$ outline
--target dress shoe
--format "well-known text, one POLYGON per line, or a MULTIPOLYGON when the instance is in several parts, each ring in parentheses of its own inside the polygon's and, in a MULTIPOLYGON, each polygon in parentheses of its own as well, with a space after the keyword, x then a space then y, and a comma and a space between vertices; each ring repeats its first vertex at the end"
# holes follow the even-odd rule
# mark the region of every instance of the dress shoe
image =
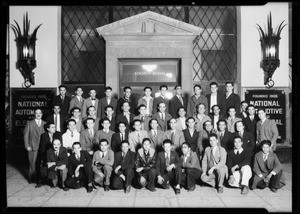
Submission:
POLYGON ((87 193, 91 193, 93 191, 93 187, 92 186, 88 186, 87 189, 87 193))
POLYGON ((94 189, 98 189, 97 185, 98 186, 95 182, 92 182, 92 186, 94 189))
POLYGON ((65 191, 69 191, 69 188, 68 188, 64 186, 61 188, 65 191))
POLYGON ((178 194, 180 194, 180 188, 175 188, 175 192, 176 196, 178 194))
POLYGON ((105 191, 109 191, 110 190, 109 185, 105 185, 104 190, 105 191))
POLYGON ((219 187, 217 191, 219 192, 217 193, 223 193, 223 187, 219 187))
POLYGON ((276 193, 277 191, 277 189, 270 187, 272 188, 270 188, 272 192, 276 193))
POLYGON ((245 195, 248 194, 249 190, 248 186, 243 186, 243 188, 241 194, 245 195))
POLYGON ((151 192, 155 192, 156 190, 156 188, 148 188, 151 192))
POLYGON ((169 181, 165 182, 164 181, 162 185, 164 189, 169 189, 170 187, 169 181))
POLYGON ((131 189, 131 186, 130 185, 125 188, 125 193, 129 193, 131 189))
POLYGON ((193 192, 194 191, 196 187, 194 186, 188 189, 189 192, 193 192))
POLYGON ((43 185, 41 183, 37 183, 35 187, 35 188, 39 188, 43 185))

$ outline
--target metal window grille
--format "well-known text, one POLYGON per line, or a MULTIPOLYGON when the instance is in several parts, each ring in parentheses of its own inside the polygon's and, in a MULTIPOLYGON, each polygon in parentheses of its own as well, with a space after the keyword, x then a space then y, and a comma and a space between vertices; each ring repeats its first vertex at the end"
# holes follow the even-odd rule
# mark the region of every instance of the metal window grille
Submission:
POLYGON ((62 82, 66 84, 71 83, 95 84, 100 83, 105 84, 105 42, 96 32, 96 28, 149 10, 182 21, 201 27, 204 31, 194 45, 193 52, 193 82, 207 82, 214 81, 221 82, 232 81, 236 82, 237 78, 237 53, 236 16, 236 7, 232 6, 115 6, 111 7, 97 6, 63 6, 62 11, 62 82))

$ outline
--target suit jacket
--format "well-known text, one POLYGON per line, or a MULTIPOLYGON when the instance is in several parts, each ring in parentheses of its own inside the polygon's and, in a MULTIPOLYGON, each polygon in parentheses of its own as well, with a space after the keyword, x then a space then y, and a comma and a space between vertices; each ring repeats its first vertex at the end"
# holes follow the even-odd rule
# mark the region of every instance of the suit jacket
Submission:
POLYGON ((233 121, 231 121, 231 117, 229 117, 226 119, 227 125, 227 130, 232 133, 233 133, 237 130, 235 128, 235 123, 239 121, 242 121, 242 119, 237 117, 234 118, 233 121))
POLYGON ((243 119, 243 121, 245 125, 245 131, 247 131, 251 133, 255 141, 257 139, 256 134, 256 125, 258 121, 258 119, 256 115, 255 115, 253 120, 252 122, 249 116, 243 119))
POLYGON ((165 102, 166 108, 165 112, 167 112, 169 111, 169 100, 165 98, 165 99, 160 96, 155 98, 154 97, 153 104, 153 114, 157 113, 158 111, 158 104, 163 102, 164 104, 165 102))
MULTIPOLYGON (((92 102, 91 97, 89 97, 85 99, 83 103, 81 117, 82 115, 82 119, 83 118, 87 117, 87 110, 89 106, 92 106, 92 102)), ((100 99, 96 98, 95 103, 96 117, 100 117, 100 115, 98 115, 99 100, 100 99)))
MULTIPOLYGON (((124 97, 122 97, 117 100, 116 115, 118 115, 124 112, 123 111, 121 108, 124 102, 126 101, 124 97)), ((137 114, 136 110, 136 106, 137 107, 134 99, 131 95, 129 102, 130 110, 129 110, 131 114, 137 114)))
POLYGON ((94 153, 92 163, 92 168, 95 173, 98 173, 104 165, 112 167, 114 162, 114 153, 111 149, 107 149, 107 151, 104 157, 102 157, 100 156, 100 152, 99 150, 94 153), (96 164, 97 163, 101 164, 100 165, 100 166, 96 164))
POLYGON ((93 151, 95 151, 96 147, 94 146, 96 146, 95 139, 96 134, 95 130, 94 133, 92 137, 91 137, 88 129, 83 130, 80 134, 80 141, 82 148, 82 150, 84 150, 88 152, 93 151))
MULTIPOLYGON (((141 124, 142 126, 142 128, 140 129, 148 131, 150 130, 150 123, 151 117, 147 116, 145 116, 144 119, 141 124)), ((141 120, 141 116, 139 115, 137 116, 136 116, 132 119, 134 120, 138 119, 141 120)))
POLYGON ((173 143, 172 149, 178 153, 178 154, 181 153, 181 146, 184 141, 185 143, 185 140, 183 132, 179 130, 176 130, 173 139, 172 138, 172 130, 167 130, 164 134, 164 139, 168 139, 172 141, 173 143))
POLYGON ((101 124, 104 118, 108 118, 110 122, 109 130, 110 128, 110 130, 115 132, 115 130, 118 130, 118 127, 116 127, 116 116, 112 116, 112 117, 110 120, 109 118, 105 116, 106 117, 101 118, 99 121, 99 130, 103 129, 103 128, 102 124, 101 124))
MULTIPOLYGON (((166 174, 167 173, 166 168, 166 163, 165 152, 163 151, 161 152, 159 152, 158 155, 156 163, 157 176, 166 174)), ((170 160, 169 165, 174 164, 175 166, 175 168, 182 167, 182 163, 181 160, 178 155, 177 152, 173 151, 170 151, 170 160)))
MULTIPOLYGON (((155 100, 151 97, 153 99, 150 99, 149 106, 149 114, 152 115, 153 111, 153 100, 155 100)), ((147 109, 147 102, 143 97, 139 99, 138 102, 138 106, 141 106, 139 105, 144 104, 146 107, 147 109)))
POLYGON ((192 151, 190 151, 189 155, 186 160, 186 163, 184 160, 184 155, 181 156, 182 168, 187 168, 185 169, 189 168, 194 169, 192 168, 200 169, 198 170, 202 171, 197 153, 192 151))
POLYGON ((157 132, 155 138, 152 132, 152 130, 150 130, 149 132, 148 130, 148 134, 150 141, 151 139, 151 147, 155 149, 156 152, 160 152, 162 149, 162 143, 165 138, 164 137, 164 131, 160 130, 157 130, 157 132))
MULTIPOLYGON (((59 114, 60 122, 60 132, 63 133, 66 131, 65 125, 66 119, 66 117, 61 115, 62 114, 59 114)), ((46 119, 46 122, 50 123, 54 123, 54 114, 49 115, 46 119)))
POLYGON ((71 176, 75 176, 75 171, 78 165, 83 164, 84 168, 93 166, 92 165, 92 161, 90 156, 88 152, 83 150, 81 150, 80 153, 80 157, 79 162, 76 158, 75 153, 71 154, 68 161, 68 176, 73 177, 71 176))
POLYGON ((211 160, 212 158, 214 159, 216 163, 215 167, 218 169, 221 167, 226 166, 227 153, 223 147, 217 146, 216 152, 214 156, 215 157, 212 157, 211 152, 212 148, 211 147, 207 147, 205 150, 204 155, 202 161, 202 166, 203 172, 207 172, 208 170, 214 166, 214 165, 211 164, 211 160))
POLYGON ((180 107, 184 107, 185 110, 187 107, 187 102, 185 97, 182 97, 183 101, 183 105, 181 102, 177 96, 178 95, 174 95, 172 99, 170 99, 169 104, 169 111, 168 111, 171 115, 174 118, 178 118, 178 113, 177 115, 178 110, 180 107))
POLYGON ((127 169, 133 169, 135 164, 135 152, 133 152, 130 150, 128 150, 125 156, 126 157, 122 157, 122 151, 115 153, 113 169, 120 165, 121 167, 118 171, 117 175, 119 176, 127 169))
POLYGON ((26 125, 23 132, 24 136, 23 137, 24 141, 25 149, 27 149, 27 147, 32 147, 30 148, 34 151, 38 151, 40 142, 40 138, 43 133, 45 132, 44 127, 44 126, 46 123, 45 121, 41 120, 41 124, 39 128, 34 118, 33 120, 27 121, 26 125))
POLYGON ((52 144, 54 139, 59 139, 61 143, 62 141, 62 136, 60 132, 56 132, 53 134, 52 141, 50 141, 49 133, 47 132, 46 132, 41 135, 40 143, 39 147, 38 154, 41 160, 43 160, 44 164, 45 162, 46 164, 47 154, 48 149, 52 148, 52 144))
POLYGON ((98 117, 103 118, 106 116, 105 111, 105 107, 109 105, 112 106, 114 111, 113 116, 116 116, 117 100, 116 98, 112 97, 111 98, 110 104, 108 104, 107 99, 108 98, 104 97, 99 100, 99 104, 98 113, 97 112, 98 117))
POLYGON ((188 128, 184 130, 183 131, 184 137, 186 142, 189 142, 191 145, 191 150, 197 153, 198 155, 199 153, 198 147, 199 143, 199 132, 195 130, 192 137, 191 136, 188 128))
MULTIPOLYGON (((115 153, 119 151, 121 151, 121 139, 120 132, 117 132, 112 135, 111 144, 111 148, 115 153)), ((128 140, 129 131, 127 129, 125 132, 125 139, 123 140, 128 140)))
POLYGON ((54 170, 56 166, 59 166, 66 165, 67 168, 68 164, 68 157, 67 150, 65 147, 61 146, 59 149, 59 152, 58 157, 56 157, 55 152, 56 151, 52 148, 48 149, 47 152, 47 162, 54 162, 57 164, 55 165, 54 165, 49 168, 48 169, 48 178, 53 179, 57 177, 57 171, 54 170))
POLYGON ((211 121, 211 118, 209 116, 205 115, 204 116, 201 120, 196 116, 198 115, 194 116, 195 122, 195 126, 196 130, 200 132, 200 131, 204 130, 203 125, 206 121, 211 121))
POLYGON ((83 109, 83 104, 85 99, 84 99, 82 96, 81 101, 79 101, 76 95, 70 100, 69 112, 71 113, 72 108, 77 107, 81 109, 81 113, 83 109))
POLYGON ((101 139, 105 139, 109 142, 108 143, 109 148, 111 148, 111 143, 112 135, 116 132, 114 132, 110 130, 109 129, 108 133, 106 133, 102 130, 98 130, 95 134, 95 141, 96 145, 100 146, 100 141, 101 139))
POLYGON ((224 94, 224 96, 225 104, 224 102, 225 109, 224 109, 225 111, 223 116, 226 117, 227 117, 228 108, 231 107, 235 107, 235 109, 237 113, 240 112, 240 97, 239 95, 234 93, 233 91, 228 98, 226 98, 226 94, 224 94))
POLYGON ((132 124, 133 119, 135 116, 135 115, 131 113, 129 116, 130 120, 129 122, 126 117, 123 113, 121 113, 117 115, 116 120, 116 128, 120 122, 124 122, 126 125, 126 129, 128 130, 132 130, 131 124, 132 124))
POLYGON ((139 133, 140 136, 139 139, 136 133, 136 131, 134 131, 130 133, 129 134, 128 140, 129 142, 129 147, 131 151, 136 152, 141 146, 142 142, 144 138, 148 138, 148 134, 147 131, 143 130, 140 130, 139 133))
MULTIPOLYGON (((255 147, 255 141, 252 136, 250 132, 244 131, 242 137, 243 146, 242 144, 243 149, 247 149, 252 152, 254 151, 255 147)), ((236 136, 239 136, 238 132, 235 132, 234 134, 234 138, 236 136)))
POLYGON ((233 133, 229 132, 226 129, 222 138, 220 136, 220 132, 218 132, 218 139, 220 139, 219 141, 221 146, 224 148, 225 148, 226 152, 227 152, 233 149, 234 145, 233 144, 233 133))
POLYGON ((201 94, 199 98, 197 100, 195 96, 196 95, 192 95, 188 102, 187 107, 187 117, 192 117, 196 115, 197 113, 197 112, 196 108, 197 104, 201 103, 205 104, 206 107, 205 114, 208 115, 208 109, 207 111, 208 106, 207 99, 204 95, 201 94))
POLYGON ((278 129, 276 124, 275 121, 267 118, 266 119, 262 125, 262 121, 258 121, 257 124, 256 133, 257 131, 257 139, 260 144, 263 140, 270 140, 274 146, 275 144, 276 146, 276 141, 279 135, 278 129))
MULTIPOLYGON (((209 131, 203 130, 199 132, 198 144, 199 154, 202 155, 203 155, 204 152, 207 146, 208 148, 210 145, 209 138, 209 134, 213 133, 214 133, 218 134, 217 133, 213 128, 210 132, 210 133, 207 132, 209 131)), ((220 142, 219 145, 220 147, 220 142)))
MULTIPOLYGON (((99 117, 94 118, 95 120, 94 128, 93 126, 95 132, 98 132, 96 131, 101 130, 101 125, 100 123, 101 121, 99 117)), ((82 119, 82 124, 81 128, 82 126, 81 130, 83 130, 88 128, 86 125, 86 119, 89 117, 86 117, 82 119)))
MULTIPOLYGON (((225 111, 225 105, 224 107, 225 101, 225 99, 224 94, 223 94, 219 92, 217 92, 217 105, 219 106, 220 110, 220 115, 224 115, 225 111)), ((211 102, 211 93, 206 95, 207 100, 207 104, 209 104, 205 107, 208 109, 208 112, 211 112, 211 107, 212 109, 211 102)))
POLYGON ((230 150, 227 155, 227 160, 226 164, 228 168, 229 174, 232 174, 231 169, 233 167, 236 165, 240 166, 239 167, 238 171, 239 170, 244 166, 246 165, 251 166, 250 163, 252 155, 252 152, 246 149, 242 149, 244 150, 239 154, 235 154, 234 151, 234 149, 230 150))
POLYGON ((144 173, 150 169, 155 169, 156 167, 156 160, 157 156, 155 150, 152 148, 150 148, 149 152, 149 156, 147 160, 146 159, 143 148, 140 148, 137 152, 135 160, 135 167, 136 169, 142 167, 144 167, 144 169, 140 172, 137 173, 141 176, 144 173))
POLYGON ((65 117, 67 117, 69 112, 69 108, 71 99, 69 96, 65 96, 63 103, 60 95, 58 95, 53 98, 52 106, 55 106, 53 105, 57 104, 59 105, 61 109, 60 114, 65 117))
POLYGON ((162 120, 158 112, 156 113, 153 115, 152 114, 152 119, 156 119, 157 120, 159 125, 158 128, 159 129, 163 131, 166 131, 168 128, 168 123, 171 118, 172 120, 172 117, 169 113, 165 112, 165 116, 164 120, 162 120))
MULTIPOLYGON (((209 116, 212 122, 212 124, 215 130, 216 129, 218 128, 214 127, 214 123, 215 123, 214 119, 214 115, 212 114, 210 115, 209 116)), ((225 118, 225 120, 227 119, 220 114, 219 116, 219 120, 218 121, 216 121, 216 123, 220 120, 223 119, 224 120, 225 118)))

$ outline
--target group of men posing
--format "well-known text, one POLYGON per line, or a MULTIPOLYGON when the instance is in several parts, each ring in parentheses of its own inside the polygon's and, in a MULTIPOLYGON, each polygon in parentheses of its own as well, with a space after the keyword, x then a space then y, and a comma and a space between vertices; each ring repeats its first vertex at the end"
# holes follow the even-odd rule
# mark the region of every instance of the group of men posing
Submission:
POLYGON ((132 185, 141 188, 145 187, 151 191, 156 191, 156 185, 166 189, 173 185, 176 194, 180 194, 181 187, 185 187, 189 191, 194 191, 197 179, 215 187, 222 194, 224 184, 242 189, 241 194, 247 194, 251 183, 251 189, 270 187, 271 191, 275 192, 285 184, 282 166, 275 153, 278 134, 276 123, 268 118, 263 107, 257 110, 246 102, 240 102, 240 97, 232 91, 234 86, 232 82, 226 82, 226 93, 222 94, 218 90, 218 84, 213 81, 210 85, 211 93, 206 96, 201 94, 202 90, 200 85, 193 86, 194 93, 188 101, 182 96, 182 89, 179 85, 174 88, 174 97, 169 100, 165 97, 169 87, 165 85, 160 86, 160 96, 152 98, 152 87, 144 87, 144 96, 136 102, 131 98, 131 87, 124 87, 124 97, 117 99, 112 96, 112 87, 105 87, 105 96, 99 100, 96 96, 96 91, 92 89, 86 99, 82 98, 83 91, 81 87, 77 87, 73 98, 66 96, 66 85, 59 86, 59 95, 53 98, 53 113, 42 120, 43 113, 40 108, 35 110, 35 118, 27 123, 24 132, 24 139, 25 147, 28 152, 29 166, 28 183, 37 182, 36 188, 40 187, 50 179, 52 188, 59 186, 66 191, 70 188, 76 189, 85 186, 88 193, 102 186, 106 192, 111 189, 124 189, 125 193, 129 193, 132 185))

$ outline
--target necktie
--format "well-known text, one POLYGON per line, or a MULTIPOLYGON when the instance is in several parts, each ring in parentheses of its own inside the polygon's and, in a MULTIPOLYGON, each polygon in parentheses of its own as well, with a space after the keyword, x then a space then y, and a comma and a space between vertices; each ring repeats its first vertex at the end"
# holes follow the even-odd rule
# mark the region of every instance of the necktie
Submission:
POLYGON ((264 163, 267 159, 267 155, 265 154, 264 153, 263 157, 264 163))
POLYGON ((174 144, 174 132, 172 130, 171 135, 171 140, 174 144))
POLYGON ((102 154, 102 159, 104 156, 104 151, 102 154))
POLYGON ((220 135, 220 140, 222 140, 223 136, 223 132, 221 132, 220 135))
POLYGON ((94 131, 90 130, 89 129, 90 137, 93 137, 93 132, 94 131))
POLYGON ((72 131, 71 132, 71 137, 75 136, 74 135, 72 131))
POLYGON ((58 158, 58 151, 56 151, 55 154, 56 158, 58 158))
POLYGON ((154 131, 153 136, 156 137, 156 131, 154 129, 153 133, 154 131))
POLYGON ((62 104, 64 101, 64 96, 62 96, 61 98, 62 100, 62 104))
POLYGON ((121 140, 122 142, 124 140, 124 136, 122 132, 121 134, 121 140))
POLYGON ((122 156, 123 158, 122 162, 124 162, 126 154, 122 152, 122 156))
POLYGON ((161 119, 164 120, 164 115, 165 114, 161 113, 161 119))
POLYGON ((242 139, 242 132, 239 132, 239 135, 242 139))
POLYGON ((77 160, 80 161, 80 157, 79 156, 75 154, 77 160))
POLYGON ((169 166, 170 161, 169 154, 167 152, 166 162, 166 166, 169 166))
POLYGON ((55 113, 54 117, 55 129, 57 132, 57 115, 55 113))
POLYGON ((179 99, 182 105, 183 105, 183 100, 181 96, 179 96, 179 99))
POLYGON ((141 121, 143 124, 144 120, 144 116, 141 117, 141 121))
POLYGON ((236 155, 239 155, 239 150, 237 150, 236 155))
POLYGON ((141 142, 140 138, 140 134, 141 133, 137 132, 138 143, 140 143, 141 142))

